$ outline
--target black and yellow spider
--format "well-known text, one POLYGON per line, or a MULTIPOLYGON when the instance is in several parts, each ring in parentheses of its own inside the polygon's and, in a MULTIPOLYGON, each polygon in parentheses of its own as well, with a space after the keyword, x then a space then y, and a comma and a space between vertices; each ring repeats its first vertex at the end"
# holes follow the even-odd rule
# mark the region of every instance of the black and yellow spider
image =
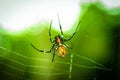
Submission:
POLYGON ((61 33, 61 35, 57 34, 59 35, 55 36, 54 40, 52 40, 51 35, 51 29, 52 21, 51 21, 49 30, 50 42, 54 44, 53 45, 50 50, 46 51, 42 50, 40 50, 37 48, 32 44, 31 45, 33 48, 40 52, 50 53, 52 50, 54 51, 52 61, 53 61, 56 54, 60 57, 65 57, 65 56, 67 52, 67 50, 68 46, 64 43, 72 39, 75 34, 78 27, 80 23, 81 22, 79 22, 75 31, 68 39, 64 39, 64 36, 61 25, 59 18, 58 16, 59 25, 61 33))

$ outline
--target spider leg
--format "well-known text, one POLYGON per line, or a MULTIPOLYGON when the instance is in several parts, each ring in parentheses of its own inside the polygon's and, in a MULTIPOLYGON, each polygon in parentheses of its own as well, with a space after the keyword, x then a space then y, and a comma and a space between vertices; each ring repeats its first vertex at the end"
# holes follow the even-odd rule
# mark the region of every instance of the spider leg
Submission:
POLYGON ((54 41, 53 39, 52 41, 51 35, 51 31, 52 19, 51 21, 49 31, 50 42, 53 43, 54 41))
POLYGON ((77 30, 79 26, 81 21, 80 20, 75 31, 72 35, 72 37, 71 35, 68 39, 64 39, 64 41, 68 41, 71 40, 76 33, 77 30))
POLYGON ((33 48, 40 52, 50 53, 54 47, 55 46, 55 42, 49 51, 40 50, 37 48, 32 44, 31 45, 33 48))
POLYGON ((37 48, 32 44, 30 45, 35 49, 40 52, 45 52, 42 50, 40 50, 37 48))
POLYGON ((60 22, 59 15, 57 15, 59 24, 60 29, 62 36, 64 35, 62 29, 61 23, 60 22))
POLYGON ((51 52, 55 45, 55 42, 49 51, 45 51, 46 53, 50 53, 51 52))
POLYGON ((65 43, 64 44, 67 48, 72 49, 73 47, 73 45, 69 45, 65 43))
POLYGON ((54 61, 55 55, 55 49, 54 51, 52 59, 52 63, 54 61))

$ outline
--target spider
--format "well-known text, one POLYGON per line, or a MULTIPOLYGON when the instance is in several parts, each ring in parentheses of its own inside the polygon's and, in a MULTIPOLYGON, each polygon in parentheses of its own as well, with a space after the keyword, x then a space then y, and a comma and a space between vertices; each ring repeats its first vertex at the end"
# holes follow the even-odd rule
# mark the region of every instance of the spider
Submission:
POLYGON ((53 51, 52 63, 54 61, 55 55, 59 55, 58 56, 63 58, 64 57, 65 57, 67 52, 67 48, 69 48, 69 46, 64 43, 72 39, 75 34, 80 23, 81 22, 79 22, 75 31, 69 38, 65 39, 64 38, 64 33, 63 33, 61 24, 59 19, 59 15, 58 18, 59 26, 61 33, 61 35, 57 34, 59 35, 55 36, 54 40, 52 40, 51 35, 51 31, 52 19, 51 21, 49 31, 50 42, 53 44, 50 50, 46 51, 42 50, 40 50, 37 48, 32 44, 31 45, 33 48, 40 52, 51 53, 52 49, 54 52, 53 51))

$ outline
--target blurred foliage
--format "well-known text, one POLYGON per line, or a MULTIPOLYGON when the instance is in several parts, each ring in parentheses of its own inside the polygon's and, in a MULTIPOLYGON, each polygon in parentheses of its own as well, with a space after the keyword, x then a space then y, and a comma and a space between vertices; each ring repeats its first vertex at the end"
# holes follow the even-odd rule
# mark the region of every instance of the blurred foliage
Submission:
MULTIPOLYGON (((21 33, 17 34, 18 33, 10 33, 6 31, 1 28, 0 31, 0 79, 5 80, 71 80, 93 80, 98 77, 97 76, 97 70, 101 70, 110 72, 112 71, 113 61, 114 49, 112 45, 112 42, 115 36, 113 36, 113 29, 116 27, 120 27, 120 8, 116 9, 107 10, 101 3, 93 3, 89 4, 85 4, 81 5, 82 10, 81 14, 75 24, 70 31, 64 32, 65 36, 65 38, 68 38, 75 30, 80 19, 81 23, 75 35, 71 40, 67 42, 68 45, 73 46, 73 49, 68 49, 68 53, 65 58, 61 58, 57 56, 55 58, 54 62, 51 61, 52 57, 52 53, 49 54, 45 53, 41 53, 32 48, 30 44, 32 43, 34 45, 38 48, 44 50, 48 50, 50 49, 52 45, 49 40, 48 29, 49 31, 49 23, 39 23, 35 25, 32 26, 21 33), (73 55, 73 58, 71 58, 71 55, 73 55)), ((58 30, 57 32, 52 26, 52 36, 53 40, 56 34, 60 34, 58 30)))

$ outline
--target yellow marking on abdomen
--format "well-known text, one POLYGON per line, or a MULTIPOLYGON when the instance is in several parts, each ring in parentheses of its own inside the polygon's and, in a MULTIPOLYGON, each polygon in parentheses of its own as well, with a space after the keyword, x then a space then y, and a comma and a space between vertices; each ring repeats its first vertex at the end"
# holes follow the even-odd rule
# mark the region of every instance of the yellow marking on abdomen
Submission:
POLYGON ((65 57, 66 53, 66 47, 63 45, 59 46, 58 45, 57 52, 58 56, 63 57, 65 57))

